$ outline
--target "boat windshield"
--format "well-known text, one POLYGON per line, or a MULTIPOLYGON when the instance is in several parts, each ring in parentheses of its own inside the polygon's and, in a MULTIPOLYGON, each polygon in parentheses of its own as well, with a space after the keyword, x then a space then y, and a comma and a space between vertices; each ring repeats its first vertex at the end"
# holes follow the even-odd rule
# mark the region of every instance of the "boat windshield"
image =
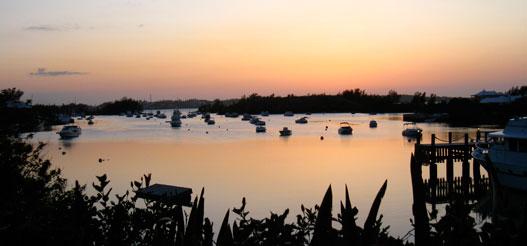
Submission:
POLYGON ((509 151, 527 153, 527 140, 525 139, 520 139, 510 138, 506 138, 509 151))

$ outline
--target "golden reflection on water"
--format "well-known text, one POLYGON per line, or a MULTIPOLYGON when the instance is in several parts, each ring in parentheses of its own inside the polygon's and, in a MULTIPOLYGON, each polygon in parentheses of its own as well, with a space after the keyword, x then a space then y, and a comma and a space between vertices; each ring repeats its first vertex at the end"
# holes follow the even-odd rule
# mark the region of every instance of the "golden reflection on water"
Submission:
MULTIPOLYGON (((56 167, 62 168, 65 175, 70 181, 78 180, 82 183, 91 184, 97 175, 108 174, 114 192, 122 193, 130 187, 130 180, 139 179, 144 173, 152 173, 154 183, 162 183, 192 188, 195 194, 205 186, 206 215, 219 225, 226 210, 239 205, 242 197, 246 197, 251 215, 258 218, 268 215, 270 211, 281 212, 287 208, 291 209, 291 220, 299 212, 301 204, 311 207, 320 202, 328 185, 332 185, 334 197, 334 213, 337 213, 338 202, 344 198, 344 186, 348 185, 352 203, 359 208, 359 222, 363 222, 373 199, 384 180, 388 179, 388 189, 381 208, 386 224, 391 226, 391 232, 396 235, 403 235, 410 230, 411 207, 412 199, 409 166, 410 157, 414 144, 400 135, 401 126, 400 115, 380 115, 375 118, 380 123, 378 129, 369 129, 367 123, 370 116, 354 125, 354 136, 339 136, 335 133, 338 121, 314 121, 305 126, 292 126, 299 134, 285 138, 269 136, 256 135, 252 132, 237 132, 236 125, 232 125, 230 134, 250 136, 238 139, 220 140, 213 134, 227 134, 218 128, 198 141, 188 140, 196 131, 189 133, 183 129, 170 137, 171 141, 157 141, 104 137, 90 139, 90 135, 107 134, 87 131, 78 139, 70 141, 49 141, 46 151, 56 167), (325 125, 331 126, 328 132, 323 131, 325 125), (106 159, 100 164, 98 158, 106 159), (325 136, 323 141, 319 136, 325 136)), ((451 128, 436 124, 425 126, 423 142, 430 142, 430 132, 437 133, 439 137, 447 139, 447 131, 454 131, 454 139, 469 131, 474 135, 475 129, 451 128)), ((121 130, 115 122, 111 124, 102 120, 100 127, 109 133, 121 130)), ((280 125, 273 126, 279 119, 271 118, 267 129, 280 125)), ((173 134, 166 126, 149 123, 173 134)), ((438 169, 440 176, 445 174, 441 164, 438 169)), ((455 169, 456 175, 461 172, 458 164, 455 169)), ((426 178, 427 168, 422 168, 426 178)), ((169 133, 160 132, 159 137, 169 133)))

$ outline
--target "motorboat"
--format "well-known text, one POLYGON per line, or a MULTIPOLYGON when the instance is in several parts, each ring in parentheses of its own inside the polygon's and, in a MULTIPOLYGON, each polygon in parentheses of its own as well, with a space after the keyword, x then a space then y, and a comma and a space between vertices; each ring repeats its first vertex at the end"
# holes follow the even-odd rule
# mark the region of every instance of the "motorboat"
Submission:
POLYGON ((160 119, 165 119, 168 117, 163 113, 158 113, 160 114, 156 114, 156 117, 160 119))
POLYGON ((420 138, 422 135, 422 129, 418 127, 417 126, 415 123, 406 123, 404 124, 405 128, 402 132, 402 135, 411 138, 420 138))
POLYGON ((80 127, 75 125, 67 125, 63 127, 60 132, 57 132, 57 134, 59 134, 62 139, 66 139, 73 138, 80 136, 80 135, 82 131, 80 127))
POLYGON ((181 127, 182 122, 181 121, 180 119, 173 119, 170 121, 171 127, 181 127))
POLYGON ((279 131, 281 137, 282 136, 288 136, 292 135, 292 130, 288 129, 287 127, 283 127, 283 129, 279 131))
POLYGON ((91 119, 88 120, 88 125, 93 125, 94 123, 95 122, 91 119))
POLYGON ((226 114, 225 112, 225 117, 232 118, 236 118, 240 115, 238 113, 232 112, 227 112, 226 114))
POLYGON ((172 120, 176 119, 180 119, 181 117, 181 112, 179 110, 175 109, 172 114, 171 118, 172 120))
POLYGON ((266 125, 265 121, 259 120, 254 123, 254 124, 258 126, 265 126, 266 125))
POLYGON ((267 111, 262 111, 260 115, 265 117, 268 116, 269 116, 269 112, 267 111))
POLYGON ((300 118, 296 120, 295 119, 295 123, 300 124, 306 124, 308 123, 307 118, 308 117, 304 117, 300 118))
POLYGON ((197 116, 198 115, 194 112, 191 112, 187 114, 188 119, 189 118, 193 118, 197 116))
POLYGON ((487 143, 477 143, 474 151, 472 155, 475 159, 481 160, 486 168, 500 185, 515 189, 527 191, 527 117, 510 119, 504 130, 488 134, 490 141, 487 143))
POLYGON ((206 121, 208 125, 214 125, 215 124, 215 120, 211 118, 206 121))
POLYGON ((349 123, 347 122, 341 122, 338 130, 338 134, 343 135, 351 135, 353 131, 353 130, 349 123))
POLYGON ((294 113, 291 111, 287 111, 283 114, 285 115, 283 116, 290 117, 294 116, 294 113))
POLYGON ((91 115, 87 117, 86 116, 86 120, 92 120, 95 118, 93 117, 95 116, 91 115))
POLYGON ((377 126, 377 122, 375 120, 371 120, 369 123, 369 127, 372 128, 376 128, 377 126))
POLYGON ((243 113, 242 121, 250 121, 253 117, 249 114, 245 113, 244 115, 243 113))
POLYGON ((258 118, 259 117, 253 116, 250 120, 249 122, 252 124, 255 124, 259 121, 261 120, 258 118))
POLYGON ((256 129, 256 133, 265 133, 266 131, 266 127, 264 126, 257 126, 256 129))

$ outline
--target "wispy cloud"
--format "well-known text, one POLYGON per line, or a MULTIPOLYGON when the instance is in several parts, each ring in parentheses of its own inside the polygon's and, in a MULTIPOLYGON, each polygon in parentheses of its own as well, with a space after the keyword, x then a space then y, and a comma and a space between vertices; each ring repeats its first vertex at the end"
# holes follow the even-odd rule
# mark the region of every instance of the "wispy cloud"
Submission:
POLYGON ((76 24, 73 24, 69 25, 64 25, 60 26, 50 25, 34 25, 25 27, 24 30, 29 31, 42 31, 46 32, 63 31, 70 31, 79 30, 80 28, 80 26, 76 24))
POLYGON ((32 76, 47 77, 66 76, 80 75, 84 75, 88 74, 84 72, 70 71, 64 70, 66 71, 49 71, 45 68, 38 68, 36 72, 32 72, 28 74, 32 76))

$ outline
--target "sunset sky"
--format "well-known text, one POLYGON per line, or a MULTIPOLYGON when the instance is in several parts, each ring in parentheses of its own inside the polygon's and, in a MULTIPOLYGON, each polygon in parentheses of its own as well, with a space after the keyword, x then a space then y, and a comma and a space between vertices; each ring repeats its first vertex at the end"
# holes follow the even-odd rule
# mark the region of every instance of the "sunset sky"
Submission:
POLYGON ((19 87, 37 102, 46 103, 80 102, 93 104, 126 96, 145 99, 151 94, 153 99, 198 98, 208 99, 237 97, 255 92, 261 94, 278 94, 335 93, 345 89, 360 87, 370 92, 384 94, 392 88, 402 93, 412 93, 418 90, 448 96, 467 96, 482 89, 506 90, 514 85, 527 85, 527 0, 387 0, 383 1, 321 0, 317 1, 301 0, 86 0, 0 0, 0 88, 19 87))

